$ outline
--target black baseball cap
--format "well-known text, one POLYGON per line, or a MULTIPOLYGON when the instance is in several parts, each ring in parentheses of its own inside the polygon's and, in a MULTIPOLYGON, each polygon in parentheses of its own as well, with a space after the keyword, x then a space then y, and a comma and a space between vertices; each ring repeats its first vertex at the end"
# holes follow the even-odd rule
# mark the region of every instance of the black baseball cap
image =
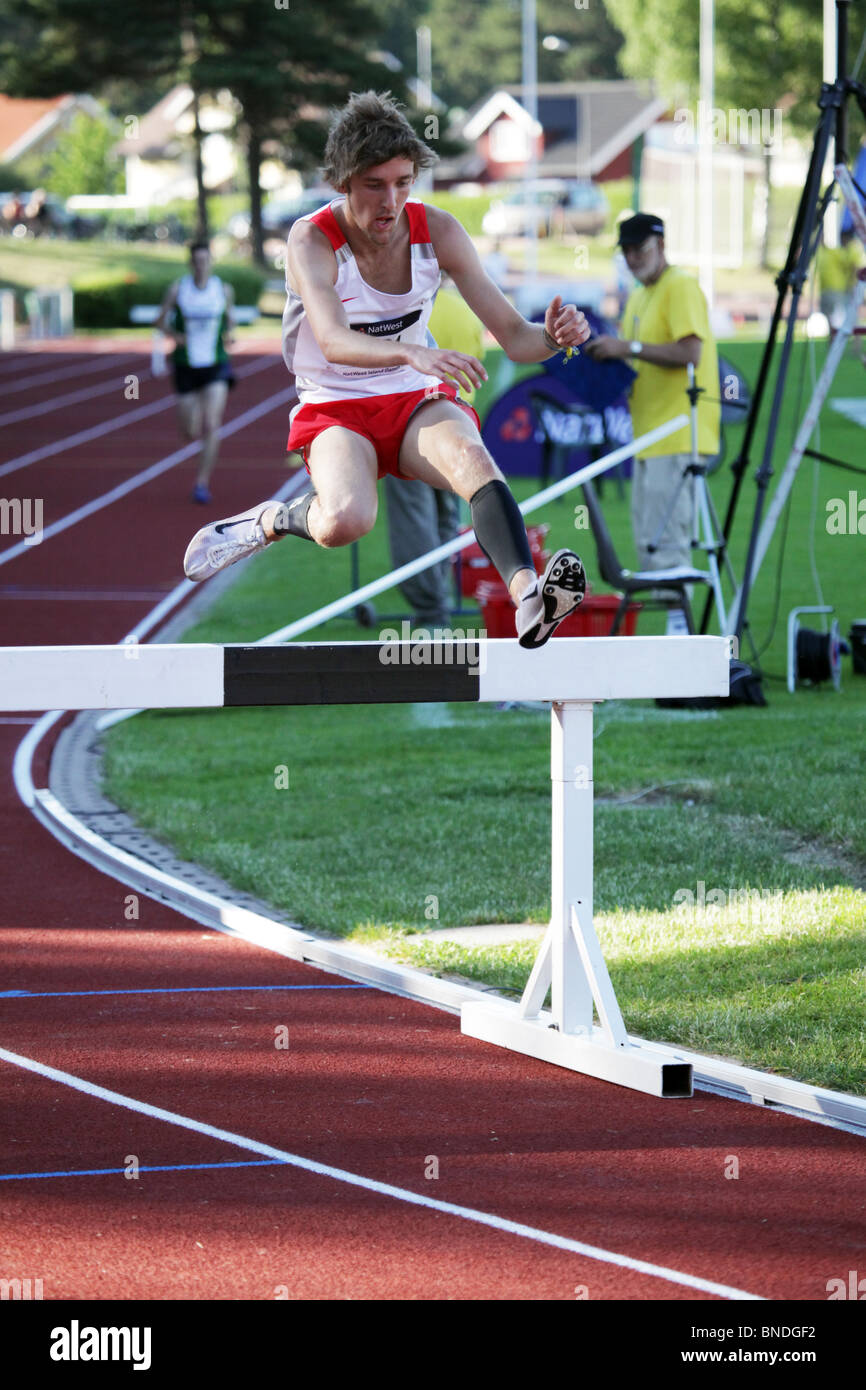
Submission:
POLYGON ((629 245, 639 245, 651 235, 657 235, 664 236, 664 223, 658 216, 646 213, 639 213, 623 221, 619 226, 618 244, 622 247, 629 245))

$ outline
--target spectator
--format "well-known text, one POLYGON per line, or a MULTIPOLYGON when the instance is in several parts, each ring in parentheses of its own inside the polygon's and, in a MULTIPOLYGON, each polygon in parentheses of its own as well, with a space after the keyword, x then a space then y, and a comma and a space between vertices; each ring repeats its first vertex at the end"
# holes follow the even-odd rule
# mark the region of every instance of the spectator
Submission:
POLYGON ((851 228, 841 231, 839 248, 828 247, 822 241, 817 258, 817 272, 820 295, 820 310, 827 319, 832 335, 841 327, 856 281, 861 261, 861 248, 851 228))
MULTIPOLYGON (((698 401, 698 454, 705 464, 720 451, 717 349, 710 330, 706 299, 694 278, 665 260, 664 222, 654 215, 639 213, 620 224, 619 243, 629 269, 639 283, 628 298, 621 327, 624 337, 602 336, 585 344, 581 350, 599 360, 629 358, 637 374, 632 388, 631 411, 635 437, 643 435, 689 409, 687 364, 695 366, 697 386, 704 390, 698 401)), ((640 570, 693 566, 691 549, 694 527, 694 477, 684 473, 692 459, 689 425, 646 448, 635 461, 632 488, 632 518, 640 570)), ((680 609, 668 614, 668 632, 685 632, 685 617, 680 609)))
POLYGON ((2 212, 4 233, 12 235, 17 225, 24 223, 24 204, 20 193, 13 193, 3 207, 2 212))
POLYGON ((35 238, 51 231, 52 227, 52 220, 45 190, 40 188, 33 192, 24 210, 24 216, 28 229, 35 238))

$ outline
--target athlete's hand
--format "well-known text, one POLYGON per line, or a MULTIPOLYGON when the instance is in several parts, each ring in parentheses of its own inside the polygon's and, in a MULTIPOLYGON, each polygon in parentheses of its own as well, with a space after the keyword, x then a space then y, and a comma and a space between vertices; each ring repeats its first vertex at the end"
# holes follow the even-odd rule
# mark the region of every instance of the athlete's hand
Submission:
POLYGON ((405 345, 406 362, 422 374, 435 376, 442 381, 453 381, 468 390, 482 386, 487 380, 487 374, 481 362, 473 356, 454 350, 405 345))
POLYGON ((601 361, 627 358, 629 355, 630 343, 611 335, 601 335, 587 344, 584 350, 593 359, 601 361))
POLYGON ((591 330, 584 315, 572 304, 563 305, 562 297, 558 295, 551 302, 546 311, 544 325, 547 332, 561 348, 578 347, 591 336, 591 330))

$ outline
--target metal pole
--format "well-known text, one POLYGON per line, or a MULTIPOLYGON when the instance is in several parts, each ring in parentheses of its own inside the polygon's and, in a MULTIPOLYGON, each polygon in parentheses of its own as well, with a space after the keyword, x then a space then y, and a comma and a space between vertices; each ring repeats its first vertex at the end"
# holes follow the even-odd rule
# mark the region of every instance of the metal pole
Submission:
POLYGON ((816 226, 821 174, 829 144, 834 103, 842 98, 837 86, 825 94, 827 99, 813 152, 796 228, 801 234, 796 269, 791 279, 791 297, 785 338, 783 342, 761 466, 756 476, 758 498, 754 512, 742 586, 735 621, 734 632, 738 639, 742 640, 758 537, 767 488, 773 473, 772 458, 796 324, 798 307, 810 260, 814 250, 813 239, 816 226))
POLYGON ((536 0, 522 0, 522 66, 523 104, 532 121, 532 127, 529 138, 529 153, 525 170, 525 190, 527 202, 528 237, 526 267, 528 284, 535 285, 538 273, 537 227, 535 219, 536 203, 537 155, 535 130, 538 119, 537 86, 537 31, 536 0))
MULTIPOLYGON (((431 31, 428 26, 420 26, 416 30, 417 77, 418 81, 417 94, 417 102, 419 110, 430 110, 433 102, 432 81, 432 44, 431 31)), ((433 171, 429 169, 420 171, 415 185, 418 191, 428 191, 433 189, 433 171)))
POLYGON ((699 109, 704 117, 698 123, 699 161, 698 181, 699 199, 699 281, 711 314, 714 306, 713 248, 713 150, 714 56, 714 0, 700 0, 700 96, 699 109))

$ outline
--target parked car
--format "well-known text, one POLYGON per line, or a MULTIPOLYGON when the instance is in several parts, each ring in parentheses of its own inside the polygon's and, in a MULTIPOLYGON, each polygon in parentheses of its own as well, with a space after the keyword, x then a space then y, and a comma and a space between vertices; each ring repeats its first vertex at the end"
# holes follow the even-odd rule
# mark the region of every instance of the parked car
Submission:
MULTIPOLYGON (((294 197, 274 196, 265 200, 262 207, 262 223, 264 239, 277 238, 284 240, 295 221, 313 212, 336 196, 332 188, 323 187, 309 189, 294 197)), ((246 212, 235 214, 229 221, 225 230, 238 244, 249 244, 251 232, 250 214, 246 212)))
POLYGON ((607 198, 601 188, 588 180, 540 180, 529 190, 523 187, 492 203, 482 220, 482 230, 485 235, 496 237, 523 235, 528 234, 534 223, 538 236, 572 234, 597 235, 606 225, 609 209, 607 198))
POLYGON ((64 200, 39 188, 33 191, 0 193, 0 231, 18 238, 44 236, 82 239, 98 235, 104 219, 99 218, 85 218, 69 211, 64 200))

